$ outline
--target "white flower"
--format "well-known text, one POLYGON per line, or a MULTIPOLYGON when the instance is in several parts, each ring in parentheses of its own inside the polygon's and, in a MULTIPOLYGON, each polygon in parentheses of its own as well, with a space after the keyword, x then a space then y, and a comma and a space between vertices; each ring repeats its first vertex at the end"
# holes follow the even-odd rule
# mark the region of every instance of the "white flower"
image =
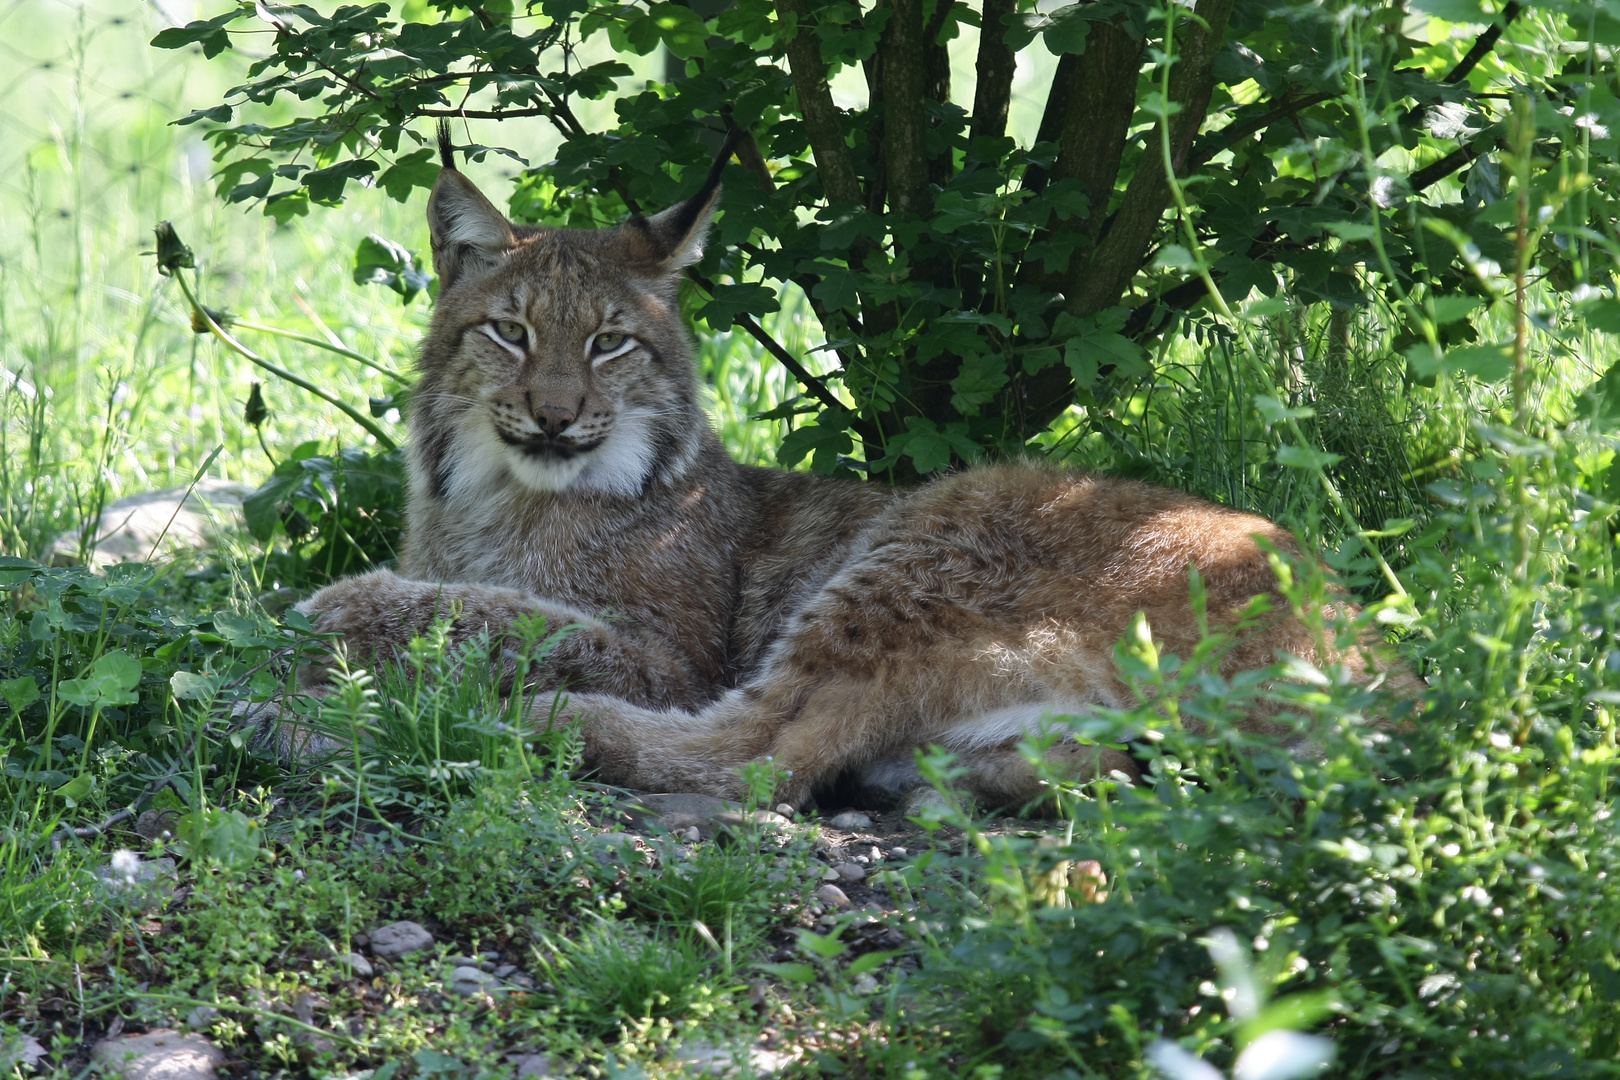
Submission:
POLYGON ((1285 1030, 1272 1030, 1260 1036, 1238 1056, 1233 1069, 1233 1080, 1295 1080, 1320 1073, 1331 1063, 1335 1055, 1335 1046, 1326 1038, 1285 1030))
POLYGON ((111 856, 111 870, 123 880, 124 884, 133 886, 140 866, 140 859, 135 852, 125 849, 119 849, 111 856))
POLYGON ((1472 885, 1463 889, 1460 894, 1462 899, 1471 901, 1481 908, 1488 907, 1491 903, 1491 897, 1483 888, 1477 885, 1472 885))
POLYGON ((1178 1044, 1160 1038, 1150 1045, 1145 1055, 1149 1063, 1170 1080, 1222 1080, 1221 1075, 1216 1069, 1178 1044))

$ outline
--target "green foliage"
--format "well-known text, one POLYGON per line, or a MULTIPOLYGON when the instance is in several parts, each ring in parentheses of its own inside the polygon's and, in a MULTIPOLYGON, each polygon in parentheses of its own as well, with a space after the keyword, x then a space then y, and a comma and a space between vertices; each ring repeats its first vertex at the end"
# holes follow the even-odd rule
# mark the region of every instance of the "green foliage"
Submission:
MULTIPOLYGON (((1048 780, 1070 826, 1062 835, 1018 835, 984 826, 951 797, 925 820, 966 830, 966 844, 942 846, 890 878, 923 900, 922 971, 903 987, 892 1037, 946 1054, 1015 1054, 1006 1076, 1042 1076, 1078 1059, 1103 1076, 1133 1068, 1153 1038, 1166 1038, 1222 1064, 1255 1035, 1254 1016, 1222 996, 1203 941, 1216 926, 1253 945, 1256 987, 1313 1009, 1338 1049, 1338 1076, 1426 1075, 1464 1071, 1488 1075, 1609 1075, 1620 1043, 1620 900, 1615 882, 1620 842, 1612 814, 1619 601, 1613 583, 1613 503, 1593 501, 1583 461, 1609 438, 1581 424, 1538 440, 1482 429, 1495 448, 1474 470, 1483 479, 1465 492, 1441 488, 1451 505, 1414 543, 1427 614, 1414 626, 1432 686, 1360 689, 1338 671, 1291 663, 1225 680, 1210 669, 1221 643, 1209 640, 1191 657, 1160 656, 1145 624, 1120 644, 1117 661, 1142 698, 1138 707, 1056 725, 1057 731, 1104 743, 1132 741, 1149 765, 1143 786, 1048 780), (1287 738, 1245 733, 1238 725, 1264 701, 1279 707, 1287 738)), ((1322 583, 1307 567, 1281 565, 1283 588, 1296 611, 1320 610, 1322 583)), ((924 771, 949 792, 949 758, 926 759, 924 771)), ((1026 748, 1038 768, 1049 737, 1026 748)), ((1393 607, 1364 618, 1401 617, 1393 607)))
POLYGON ((719 959, 691 926, 646 928, 598 918, 589 923, 577 938, 543 935, 532 952, 536 971, 544 974, 548 987, 544 997, 571 1026, 601 1037, 623 1024, 651 1020, 708 1016, 733 988, 712 986, 709 976, 719 959))
POLYGON ((279 536, 286 539, 288 547, 273 558, 275 576, 289 587, 300 588, 327 583, 343 576, 391 564, 396 557, 403 532, 405 492, 403 451, 391 450, 375 453, 349 446, 333 454, 322 454, 319 442, 301 443, 242 506, 249 534, 267 545, 279 536))
MULTIPOLYGON (((1612 239, 1610 175, 1598 166, 1620 126, 1615 69, 1600 41, 1609 23, 1578 3, 1488 11, 1471 2, 1412 12, 1384 6, 1343 14, 1314 5, 1205 0, 1195 11, 1124 0, 1036 9, 1025 3, 969 5, 736 3, 712 13, 668 2, 645 6, 588 1, 539 4, 540 20, 512 20, 507 5, 422 4, 403 17, 384 6, 274 9, 274 51, 252 65, 248 80, 183 122, 204 122, 220 166, 219 194, 278 216, 342 199, 347 180, 374 177, 396 199, 434 180, 428 139, 413 121, 436 116, 548 118, 563 139, 554 160, 522 171, 510 204, 520 220, 586 225, 668 205, 691 191, 721 133, 735 124, 754 136, 726 176, 718 239, 693 278, 706 297, 697 314, 716 330, 777 309, 779 286, 792 282, 810 300, 834 368, 806 382, 815 421, 785 435, 781 462, 902 480, 1037 443, 1056 420, 1106 433, 1122 406, 1164 370, 1142 348, 1166 332, 1219 325, 1209 310, 1258 296, 1331 308, 1379 307, 1376 349, 1425 384, 1439 377, 1504 383, 1521 366, 1510 346, 1481 339, 1483 311, 1506 294, 1500 279, 1530 268, 1602 318, 1612 239), (1007 123, 1014 66, 1039 72, 1044 112, 1032 139, 1007 123), (624 87, 622 62, 588 63, 602 35, 617 54, 669 51, 665 81, 624 87), (975 100, 952 91, 951 44, 977 36, 975 100), (843 70, 865 78, 866 104, 839 110, 825 86, 843 70), (593 131, 574 107, 611 97, 617 121, 593 131)), ((155 46, 221 52, 259 21, 247 7, 158 35, 155 46)), ((1339 475, 1365 471, 1353 458, 1334 464, 1339 475)))

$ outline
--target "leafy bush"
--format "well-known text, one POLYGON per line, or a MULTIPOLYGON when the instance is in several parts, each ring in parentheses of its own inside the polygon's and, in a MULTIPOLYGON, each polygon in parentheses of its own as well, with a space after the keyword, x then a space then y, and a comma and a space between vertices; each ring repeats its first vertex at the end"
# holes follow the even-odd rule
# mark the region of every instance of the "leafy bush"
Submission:
POLYGON ((304 442, 277 466, 269 479, 242 504, 249 534, 268 545, 278 536, 286 538, 287 547, 271 556, 269 572, 286 587, 301 588, 321 585, 350 574, 391 565, 398 553, 404 526, 405 487, 403 451, 395 449, 375 453, 352 447, 322 455, 319 442, 304 442))
MULTIPOLYGON (((1592 498, 1581 464, 1610 439, 1581 423, 1540 440, 1482 426, 1493 451, 1474 472, 1495 475, 1465 490, 1438 488, 1452 504, 1415 543, 1427 614, 1412 626, 1431 682, 1418 713, 1401 693, 1358 688, 1337 672, 1283 664, 1269 676, 1222 680, 1204 658, 1159 656, 1146 628, 1120 646, 1118 664, 1143 693, 1140 707, 1075 722, 1067 729, 1097 741, 1135 740, 1149 767, 1143 786, 1051 784, 1070 824, 1067 835, 1026 837, 984 827, 954 801, 934 811, 931 821, 967 830, 961 849, 939 847, 896 877, 918 895, 923 967, 903 988, 890 1033, 912 1053, 998 1055, 1009 1076, 1045 1076, 1069 1066, 1108 1076, 1138 1066, 1148 1042, 1165 1037, 1217 1062, 1230 1062, 1235 1040, 1254 1038, 1220 995, 1203 938, 1220 926, 1253 945, 1260 982, 1309 1006, 1339 1048, 1337 1075, 1610 1075, 1620 1046, 1620 838, 1613 812, 1614 702, 1620 701, 1620 595, 1614 584, 1613 505, 1592 498), (1257 701, 1274 701, 1315 750, 1300 754, 1236 726, 1257 701)), ((1300 611, 1321 595, 1307 568, 1284 568, 1285 592, 1300 611)), ((926 763, 942 790, 949 790, 948 758, 926 763)))

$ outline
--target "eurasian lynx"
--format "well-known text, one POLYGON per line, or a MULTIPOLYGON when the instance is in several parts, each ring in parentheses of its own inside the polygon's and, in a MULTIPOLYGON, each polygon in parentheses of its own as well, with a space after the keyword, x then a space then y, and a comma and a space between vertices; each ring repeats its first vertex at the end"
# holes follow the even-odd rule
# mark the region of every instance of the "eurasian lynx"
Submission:
MULTIPOLYGON (((915 783, 914 748, 933 742, 962 754, 974 794, 990 803, 1018 803, 1041 792, 1014 745, 1048 716, 1127 703, 1112 649, 1137 612, 1144 612, 1162 649, 1187 655, 1199 637, 1189 602, 1189 565, 1204 576, 1210 625, 1229 625, 1254 596, 1276 590, 1262 540, 1288 554, 1297 544, 1276 524, 1161 488, 1023 464, 973 468, 908 491, 736 464, 723 450, 703 410, 676 291, 684 269, 700 257, 719 189, 720 162, 695 196, 657 215, 594 231, 512 226, 455 167, 446 134, 440 132, 445 166, 428 204, 435 267, 443 283, 413 398, 408 533, 398 568, 338 581, 302 605, 323 630, 341 632, 351 654, 389 656, 455 604, 459 633, 503 633, 520 614, 542 612, 552 626, 583 623, 546 662, 544 685, 566 684, 586 742, 586 762, 610 782, 646 790, 738 794, 740 765, 768 755, 791 775, 777 797, 796 804, 844 773, 890 791, 915 783)), ((1231 648, 1225 670, 1264 667, 1280 650, 1319 660, 1317 644, 1299 623, 1281 615, 1231 648)), ((1052 751, 1071 774, 1136 770, 1129 756, 1068 741, 1052 751)))

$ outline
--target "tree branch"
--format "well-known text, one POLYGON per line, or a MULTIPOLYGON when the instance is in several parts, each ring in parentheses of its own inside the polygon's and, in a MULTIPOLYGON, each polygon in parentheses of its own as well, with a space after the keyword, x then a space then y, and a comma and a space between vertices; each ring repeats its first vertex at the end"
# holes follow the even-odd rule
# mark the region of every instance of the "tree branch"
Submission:
MULTIPOLYGON (((1098 244, 1091 259, 1071 270, 1068 310, 1075 315, 1089 315, 1114 305, 1130 285, 1170 197, 1163 155, 1154 151, 1160 136, 1157 127, 1147 135, 1149 151, 1143 155, 1129 183, 1121 205, 1098 244)), ((1233 0, 1199 0, 1194 12, 1198 19, 1187 27, 1170 81, 1170 98, 1181 110, 1166 120, 1170 124, 1171 166, 1183 174, 1194 136, 1203 121, 1213 87, 1212 64, 1224 41, 1233 0)))
POLYGON ((884 125, 882 146, 890 209, 900 213, 921 215, 929 208, 926 142, 926 54, 928 47, 920 0, 889 0, 890 15, 880 43, 883 85, 882 110, 884 125))
POLYGON ((1515 0, 1509 0, 1500 15, 1499 20, 1480 35, 1462 59, 1442 81, 1446 83, 1455 83, 1463 80, 1484 57, 1490 53, 1506 28, 1511 24, 1522 11, 1522 5, 1515 0))
POLYGON ((779 22, 792 29, 785 46, 796 91, 824 193, 831 204, 856 203, 861 201, 859 182, 830 92, 825 64, 821 60, 819 39, 808 27, 810 0, 774 0, 779 22))
POLYGON ((970 138, 1001 138, 1005 135, 1010 103, 1011 87, 1016 65, 1016 53, 1004 40, 1006 29, 1001 19, 1016 10, 1016 0, 984 0, 982 7, 979 48, 976 60, 977 81, 971 121, 970 138))
MULTIPOLYGON (((799 381, 821 405, 846 413, 852 409, 838 400, 838 396, 816 377, 791 353, 748 313, 740 310, 731 320, 743 329, 799 381)), ((710 296, 714 296, 714 282, 690 268, 686 275, 710 296)), ((872 425, 858 419, 852 426, 862 439, 874 439, 878 433, 872 425)))
POLYGON ((1231 124, 1217 132, 1213 132, 1206 141, 1207 145, 1196 149, 1187 162, 1188 171, 1195 170, 1244 139, 1269 127, 1274 123, 1293 117, 1305 109, 1332 99, 1334 95, 1316 92, 1291 101, 1285 96, 1282 103, 1267 113, 1242 121, 1231 124))

